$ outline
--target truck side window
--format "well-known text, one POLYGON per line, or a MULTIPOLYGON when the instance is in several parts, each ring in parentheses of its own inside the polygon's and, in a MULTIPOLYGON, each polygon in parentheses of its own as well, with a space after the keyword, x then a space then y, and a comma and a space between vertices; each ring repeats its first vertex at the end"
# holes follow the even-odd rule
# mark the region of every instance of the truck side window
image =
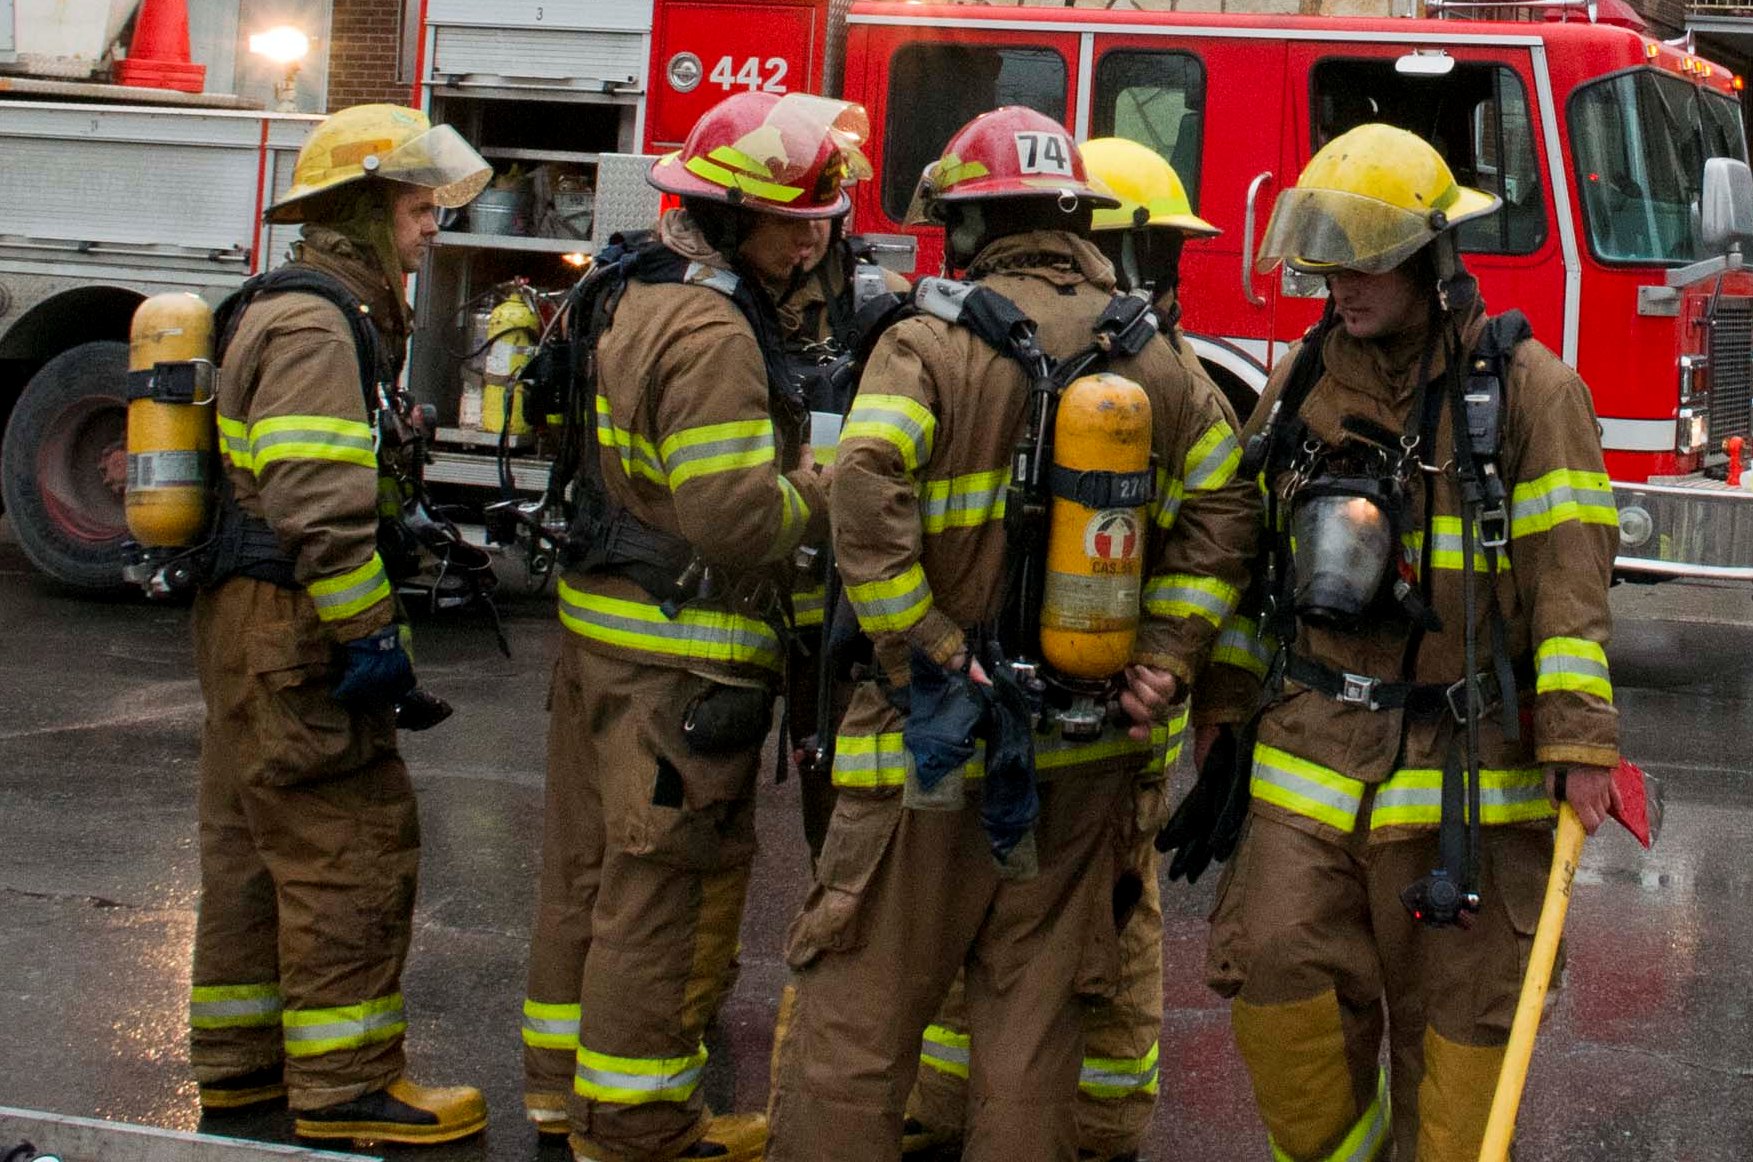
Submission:
POLYGON ((1185 51, 1112 51, 1102 57, 1096 68, 1092 137, 1119 136, 1146 145, 1169 162, 1183 181, 1193 208, 1198 208, 1205 79, 1202 61, 1185 51))
POLYGON ((1540 248, 1547 236, 1547 220, 1526 90, 1514 69, 1488 63, 1460 62, 1442 77, 1404 76, 1396 72, 1392 58, 1363 59, 1328 58, 1317 62, 1311 73, 1311 153, 1335 137, 1365 122, 1381 121, 1419 134, 1443 154, 1459 182, 1498 194, 1505 204, 1498 212, 1460 227, 1461 249, 1475 253, 1528 254, 1540 248))
POLYGON ((886 121, 883 138, 882 201, 885 214, 894 221, 903 220, 925 166, 937 159, 953 132, 977 115, 1005 105, 1022 105, 1063 123, 1067 104, 1068 68, 1060 53, 1051 49, 916 43, 899 48, 890 62, 886 121))

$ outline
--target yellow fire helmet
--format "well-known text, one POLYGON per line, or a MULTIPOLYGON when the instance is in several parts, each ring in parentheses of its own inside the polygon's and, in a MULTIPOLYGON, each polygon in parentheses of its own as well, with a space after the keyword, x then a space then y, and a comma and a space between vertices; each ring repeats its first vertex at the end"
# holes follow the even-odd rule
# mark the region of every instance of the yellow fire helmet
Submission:
POLYGON ((1096 208, 1091 224, 1094 230, 1118 230, 1144 226, 1177 229, 1190 236, 1212 237, 1222 233, 1217 227, 1194 214, 1182 180, 1172 166, 1152 149, 1126 138, 1110 137, 1086 141, 1081 149, 1089 175, 1103 182, 1122 203, 1118 208, 1096 208))
POLYGON ((1413 133, 1385 124, 1363 124, 1332 140, 1315 154, 1293 188, 1282 191, 1277 198, 1256 265, 1257 273, 1267 273, 1282 260, 1296 270, 1318 274, 1338 268, 1373 274, 1391 270, 1445 231, 1498 209, 1502 200, 1489 193, 1459 185, 1446 162, 1431 145, 1413 133))
POLYGON ((273 224, 304 222, 311 197, 371 176, 429 189, 439 207, 454 208, 468 204, 485 188, 493 173, 489 165, 451 125, 432 126, 426 115, 415 109, 386 104, 369 104, 350 107, 331 115, 316 128, 297 156, 291 188, 271 205, 264 217, 273 224))

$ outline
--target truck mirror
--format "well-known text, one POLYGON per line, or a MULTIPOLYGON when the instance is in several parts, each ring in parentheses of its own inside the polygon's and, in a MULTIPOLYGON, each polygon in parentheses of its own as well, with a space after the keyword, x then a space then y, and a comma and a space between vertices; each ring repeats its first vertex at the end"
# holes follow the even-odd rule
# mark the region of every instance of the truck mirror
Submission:
POLYGON ((1705 161, 1700 209, 1700 239, 1708 253, 1724 253, 1736 244, 1753 237, 1753 172, 1745 162, 1733 158, 1713 157, 1705 161))
POLYGON ((1455 59, 1441 49, 1418 49, 1398 57, 1395 62, 1395 72, 1401 76, 1421 77, 1440 77, 1448 75, 1455 66, 1455 59))

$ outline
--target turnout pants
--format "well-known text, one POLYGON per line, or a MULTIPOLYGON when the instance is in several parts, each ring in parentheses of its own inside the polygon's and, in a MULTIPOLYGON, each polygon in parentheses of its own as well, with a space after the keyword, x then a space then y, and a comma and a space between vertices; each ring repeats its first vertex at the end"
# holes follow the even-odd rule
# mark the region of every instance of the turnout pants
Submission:
POLYGON ((1549 829, 1485 827, 1480 858, 1483 905, 1470 928, 1428 928, 1411 920, 1399 892, 1437 865, 1437 834, 1369 845, 1362 831, 1337 843, 1256 813, 1250 820, 1220 889, 1207 960, 1208 984, 1232 1001, 1232 1025, 1277 1156, 1295 1162, 1386 1157, 1390 1138, 1401 1162, 1470 1162, 1476 1160, 1539 914, 1553 847, 1549 829), (1385 1023, 1389 1052, 1387 1076, 1377 1067, 1385 1023))
MULTIPOLYGON (((1164 783, 1160 778, 1136 784, 1138 830, 1128 866, 1138 874, 1139 897, 1120 933, 1120 961, 1117 990, 1112 1000, 1097 1000, 1083 1010, 1084 1047, 1076 1101, 1078 1152, 1105 1159, 1137 1152, 1143 1143, 1157 1100, 1159 1040, 1163 1014, 1162 912, 1158 876, 1160 857, 1152 842, 1163 821, 1164 783)), ((959 1131, 966 1121, 969 1035, 960 977, 936 1020, 925 1031, 917 1081, 907 1112, 930 1128, 959 1131)))
POLYGON ((195 601, 194 629, 197 664, 206 706, 197 803, 203 881, 193 959, 191 1062, 198 1081, 213 1082, 283 1063, 292 1108, 313 1109, 382 1088, 402 1074, 405 1020, 399 980, 410 940, 419 857, 417 810, 407 770, 396 751, 392 713, 353 715, 327 694, 338 673, 306 595, 258 581, 236 577, 195 601))
POLYGON ((668 1158, 688 1147, 704 1133, 707 1117, 698 1088, 706 1057, 701 1035, 728 986, 755 846, 754 797, 760 749, 711 757, 693 754, 682 740, 682 711, 707 682, 683 670, 642 664, 592 652, 573 634, 562 645, 552 687, 543 856, 523 1024, 526 1105, 552 1107, 563 1094, 575 1145, 602 1162, 668 1158))
POLYGON ((1075 1158, 1077 1129, 1074 1104, 1082 1049, 1082 1000, 1112 993, 1118 953, 1112 894, 1131 829, 1131 774, 1066 774, 1041 786, 1041 814, 1035 828, 1040 874, 1027 880, 1002 880, 979 823, 979 784, 971 782, 961 811, 904 810, 900 790, 841 790, 817 869, 816 883, 789 935, 787 958, 798 974, 789 1030, 781 1045, 767 1158, 772 1162, 876 1162, 898 1158, 906 1101, 918 1067, 922 1038, 959 971, 965 971, 970 1109, 964 1158, 972 1162, 1075 1158))

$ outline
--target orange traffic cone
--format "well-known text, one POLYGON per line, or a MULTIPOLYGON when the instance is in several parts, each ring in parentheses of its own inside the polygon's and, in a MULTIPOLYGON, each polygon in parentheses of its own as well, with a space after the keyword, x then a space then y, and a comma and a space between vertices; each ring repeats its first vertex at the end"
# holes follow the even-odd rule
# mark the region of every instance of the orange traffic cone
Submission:
POLYGON ((187 92, 201 92, 204 86, 205 66, 191 63, 186 0, 144 0, 137 14, 128 56, 116 64, 113 77, 117 83, 129 86, 170 89, 187 92))

